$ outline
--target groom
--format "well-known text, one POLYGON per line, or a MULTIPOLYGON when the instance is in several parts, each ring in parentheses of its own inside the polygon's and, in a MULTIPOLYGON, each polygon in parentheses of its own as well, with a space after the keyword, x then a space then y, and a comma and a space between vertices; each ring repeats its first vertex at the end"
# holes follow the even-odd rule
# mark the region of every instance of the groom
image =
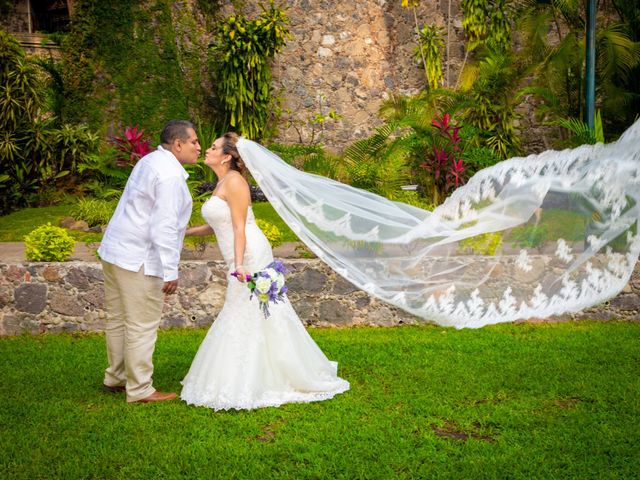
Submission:
POLYGON ((130 175, 121 198, 104 234, 98 253, 101 259, 104 273, 105 305, 107 311, 106 338, 109 367, 105 371, 104 388, 110 392, 126 391, 128 402, 158 402, 175 398, 176 394, 157 391, 152 386, 153 354, 164 301, 163 294, 173 294, 178 286, 178 264, 185 232, 191 215, 192 201, 186 182, 188 175, 182 165, 196 163, 201 150, 193 124, 183 120, 172 120, 164 127, 157 150, 139 160, 130 175))

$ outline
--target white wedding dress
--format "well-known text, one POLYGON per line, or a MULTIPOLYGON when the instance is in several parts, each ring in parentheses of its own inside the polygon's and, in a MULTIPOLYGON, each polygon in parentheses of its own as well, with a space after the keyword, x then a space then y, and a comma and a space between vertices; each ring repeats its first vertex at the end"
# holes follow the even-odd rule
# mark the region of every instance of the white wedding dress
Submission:
MULTIPOLYGON (((337 376, 337 363, 329 361, 307 332, 289 301, 269 305, 270 316, 265 318, 256 299, 250 299, 250 289, 230 276, 224 306, 205 337, 182 384, 181 399, 191 405, 204 406, 217 410, 236 409, 251 409, 295 402, 308 402, 328 399, 349 389, 349 383, 337 376)), ((234 270, 233 235, 230 210, 225 200, 213 195, 202 207, 202 216, 214 230, 219 247, 230 273, 234 270)), ((255 272, 261 270, 273 261, 272 249, 268 241, 256 224, 253 211, 249 208, 246 225, 246 248, 243 264, 248 271, 255 272)))

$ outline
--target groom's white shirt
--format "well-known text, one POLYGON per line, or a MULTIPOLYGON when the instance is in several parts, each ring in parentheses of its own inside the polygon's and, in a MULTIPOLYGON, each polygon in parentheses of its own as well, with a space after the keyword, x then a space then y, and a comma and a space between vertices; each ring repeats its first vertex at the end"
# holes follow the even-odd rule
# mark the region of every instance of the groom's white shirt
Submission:
POLYGON ((101 259, 124 269, 137 272, 144 265, 144 274, 160 277, 165 281, 178 279, 178 265, 185 233, 191 215, 192 201, 186 182, 189 175, 171 152, 159 146, 157 150, 147 155, 137 162, 128 180, 121 198, 104 234, 98 253, 101 259))

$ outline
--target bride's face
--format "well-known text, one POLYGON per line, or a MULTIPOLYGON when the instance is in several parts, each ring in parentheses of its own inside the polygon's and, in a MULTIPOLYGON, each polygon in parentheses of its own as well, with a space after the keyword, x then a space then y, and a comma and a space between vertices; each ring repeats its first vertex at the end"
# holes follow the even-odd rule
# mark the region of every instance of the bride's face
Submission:
POLYGON ((217 138, 214 142, 210 148, 205 151, 204 164, 211 168, 215 168, 219 166, 224 162, 228 160, 229 155, 223 154, 222 148, 224 140, 221 138, 217 138))

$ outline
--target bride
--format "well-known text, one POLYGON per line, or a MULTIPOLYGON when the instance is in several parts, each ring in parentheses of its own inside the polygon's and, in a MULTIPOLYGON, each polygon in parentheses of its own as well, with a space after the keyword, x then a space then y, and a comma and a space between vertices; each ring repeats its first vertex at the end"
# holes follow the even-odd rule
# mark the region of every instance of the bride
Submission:
POLYGON ((238 273, 236 280, 230 275, 224 306, 204 339, 182 384, 181 398, 189 404, 216 409, 251 409, 293 402, 307 402, 328 399, 349 389, 349 383, 337 376, 337 364, 328 360, 306 331, 288 300, 269 306, 270 316, 265 318, 256 299, 251 300, 244 281, 245 276, 263 269, 273 261, 272 251, 267 239, 257 226, 250 204, 250 190, 244 175, 246 168, 236 146, 239 139, 235 133, 228 133, 216 140, 206 152, 204 163, 215 172, 219 180, 211 198, 202 206, 202 215, 208 224, 189 228, 185 234, 200 236, 215 233, 222 254, 230 273, 238 273))

